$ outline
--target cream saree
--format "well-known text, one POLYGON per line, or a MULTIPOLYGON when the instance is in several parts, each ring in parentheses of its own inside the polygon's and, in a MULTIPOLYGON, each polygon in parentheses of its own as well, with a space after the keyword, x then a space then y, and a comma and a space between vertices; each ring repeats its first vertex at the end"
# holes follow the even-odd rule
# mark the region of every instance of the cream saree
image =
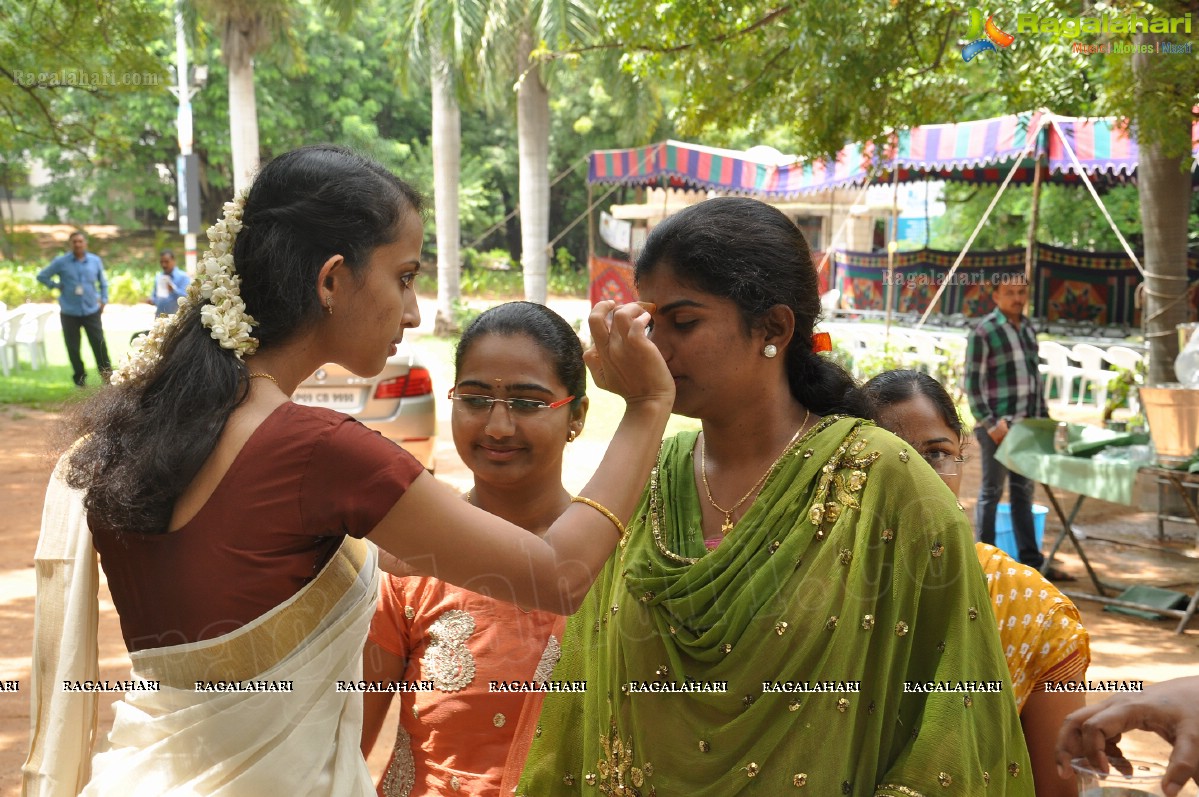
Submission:
POLYGON ((856 419, 827 418, 795 444, 726 540, 710 553, 704 547, 694 475, 694 431, 668 439, 623 543, 567 626, 555 680, 587 680, 585 694, 547 694, 517 794, 643 797, 809 794, 883 797, 1033 795, 1033 785, 1016 707, 967 521, 937 474, 895 436, 856 419))
POLYGON ((317 577, 292 598, 237 631, 214 639, 132 653, 134 688, 115 707, 115 721, 101 752, 90 757, 95 725, 95 694, 60 691, 62 682, 96 677, 96 563, 79 496, 64 486, 56 474, 49 487, 37 560, 38 590, 30 753, 23 771, 24 795, 222 795, 370 795, 375 791, 360 751, 361 696, 337 690, 337 682, 361 678, 361 651, 376 600, 379 579, 374 547, 349 537, 317 577))

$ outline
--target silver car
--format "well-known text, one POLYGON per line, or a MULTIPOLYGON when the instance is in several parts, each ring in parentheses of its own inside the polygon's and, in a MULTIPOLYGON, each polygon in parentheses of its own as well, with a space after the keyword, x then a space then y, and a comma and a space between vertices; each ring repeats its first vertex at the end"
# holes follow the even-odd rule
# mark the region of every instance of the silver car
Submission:
POLYGON ((381 373, 371 378, 359 377, 336 364, 327 364, 318 369, 297 388, 291 399, 299 404, 324 407, 348 414, 405 448, 432 472, 434 468, 434 448, 436 432, 436 417, 432 381, 429 370, 421 363, 412 346, 405 342, 388 361, 381 373))

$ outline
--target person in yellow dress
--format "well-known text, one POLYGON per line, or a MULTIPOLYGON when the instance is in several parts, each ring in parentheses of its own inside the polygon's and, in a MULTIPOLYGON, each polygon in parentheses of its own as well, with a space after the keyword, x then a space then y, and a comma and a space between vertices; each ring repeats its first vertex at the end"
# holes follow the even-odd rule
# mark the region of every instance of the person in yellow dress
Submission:
MULTIPOLYGON (((1065 716, 1086 703, 1084 693, 1046 691, 1046 684, 1083 680, 1090 662, 1089 639, 1076 606, 1034 568, 1024 565, 994 546, 977 541, 976 551, 985 575, 1030 754, 1038 797, 1075 797, 1073 778, 1063 779, 1057 775, 1054 752, 1057 730, 1065 716)), ((877 423, 909 442, 956 494, 961 487, 964 436, 962 423, 946 389, 928 374, 911 370, 892 370, 875 376, 863 386, 876 403, 877 423)))

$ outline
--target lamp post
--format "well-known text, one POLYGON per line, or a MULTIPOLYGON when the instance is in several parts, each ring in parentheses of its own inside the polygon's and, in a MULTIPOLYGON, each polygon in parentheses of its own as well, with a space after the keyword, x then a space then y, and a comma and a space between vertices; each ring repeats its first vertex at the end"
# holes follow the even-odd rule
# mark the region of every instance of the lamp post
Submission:
POLYGON ((185 236, 185 269, 190 274, 194 274, 197 260, 197 233, 201 224, 201 214, 198 172, 198 159, 193 152, 193 121, 191 105, 191 98, 205 83, 207 76, 207 67, 203 65, 196 66, 193 74, 189 71, 186 36, 183 11, 183 0, 177 0, 175 11, 176 43, 176 71, 177 86, 170 88, 178 101, 177 130, 179 149, 177 160, 177 205, 180 233, 185 236))

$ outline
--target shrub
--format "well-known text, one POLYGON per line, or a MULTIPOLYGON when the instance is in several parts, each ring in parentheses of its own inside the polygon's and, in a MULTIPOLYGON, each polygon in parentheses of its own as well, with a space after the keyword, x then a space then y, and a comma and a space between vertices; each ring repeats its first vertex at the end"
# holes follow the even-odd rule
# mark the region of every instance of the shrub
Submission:
POLYGON ((0 300, 10 307, 28 302, 53 302, 56 294, 36 280, 36 276, 41 267, 7 262, 0 264, 0 300))
POLYGON ((124 272, 109 277, 109 302, 115 304, 135 305, 140 303, 151 293, 152 283, 142 276, 124 272))

